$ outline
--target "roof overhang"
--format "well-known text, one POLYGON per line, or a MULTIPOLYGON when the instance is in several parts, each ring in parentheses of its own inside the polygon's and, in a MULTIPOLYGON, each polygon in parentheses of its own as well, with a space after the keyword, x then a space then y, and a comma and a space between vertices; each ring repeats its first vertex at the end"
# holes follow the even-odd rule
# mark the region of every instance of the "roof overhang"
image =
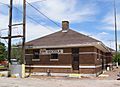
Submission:
POLYGON ((105 52, 110 52, 110 51, 107 46, 106 46, 101 42, 96 42, 98 43, 94 45, 95 47, 105 52))
POLYGON ((31 46, 33 45, 29 46, 26 46, 26 49, 41 49, 45 48, 43 49, 48 48, 60 48, 73 47, 84 47, 93 46, 105 52, 110 52, 110 50, 101 42, 93 42, 91 43, 76 44, 71 44, 65 45, 61 45, 47 46, 31 46))

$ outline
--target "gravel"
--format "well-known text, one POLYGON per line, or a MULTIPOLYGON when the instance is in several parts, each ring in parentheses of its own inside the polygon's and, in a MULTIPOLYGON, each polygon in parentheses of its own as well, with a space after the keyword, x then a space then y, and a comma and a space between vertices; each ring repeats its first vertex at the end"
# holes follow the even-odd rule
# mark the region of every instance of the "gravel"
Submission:
POLYGON ((120 66, 119 69, 117 69, 115 68, 114 70, 110 71, 104 73, 103 75, 109 75, 109 77, 96 77, 80 78, 76 78, 60 77, 49 77, 43 76, 31 77, 22 79, 20 78, 14 78, 0 77, 0 87, 120 87, 120 80, 115 80, 117 79, 117 75, 120 71, 120 66))
POLYGON ((120 81, 118 80, 89 80, 73 79, 57 79, 59 78, 55 79, 43 79, 29 78, 25 79, 17 78, 0 78, 0 87, 120 87, 120 81))

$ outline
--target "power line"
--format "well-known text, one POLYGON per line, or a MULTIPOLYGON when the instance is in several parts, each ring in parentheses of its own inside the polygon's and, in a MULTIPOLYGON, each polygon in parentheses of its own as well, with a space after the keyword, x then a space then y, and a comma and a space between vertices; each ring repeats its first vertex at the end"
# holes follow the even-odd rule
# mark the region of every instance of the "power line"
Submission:
MULTIPOLYGON (((37 21, 33 18, 27 15, 25 16, 30 19, 38 24, 39 24, 47 29, 51 31, 54 31, 44 25, 41 25, 41 23, 37 21)), ((13 8, 17 9, 19 12, 23 13, 21 10, 15 7, 13 8)))
MULTIPOLYGON (((29 18, 30 19, 38 24, 39 24, 49 30, 53 32, 53 30, 52 30, 46 26, 41 24, 41 23, 37 21, 33 18, 27 15, 26 14, 27 18, 29 18)), ((19 12, 23 13, 21 10, 14 6, 13 8, 17 9, 19 12)), ((1 2, 0 3, 9 7, 9 5, 1 2)), ((4 29, 9 29, 7 28, 6 28, 4 29)))
POLYGON ((31 3, 34 3, 46 1, 48 0, 39 0, 31 3))
POLYGON ((4 39, 5 43, 7 44, 9 43, 5 40, 7 39, 4 39))
POLYGON ((2 4, 8 7, 11 7, 9 5, 4 3, 0 2, 0 4, 2 4))
POLYGON ((59 25, 47 16, 34 6, 28 2, 26 0, 27 4, 28 4, 37 11, 42 15, 45 17, 57 26, 61 28, 59 25))
MULTIPOLYGON (((0 31, 7 30, 10 28, 2 28, 4 29, 0 29, 0 31)), ((13 29, 19 28, 17 27, 13 27, 13 29)))
POLYGON ((107 40, 109 43, 111 49, 112 46, 112 42, 113 44, 115 40, 107 40))

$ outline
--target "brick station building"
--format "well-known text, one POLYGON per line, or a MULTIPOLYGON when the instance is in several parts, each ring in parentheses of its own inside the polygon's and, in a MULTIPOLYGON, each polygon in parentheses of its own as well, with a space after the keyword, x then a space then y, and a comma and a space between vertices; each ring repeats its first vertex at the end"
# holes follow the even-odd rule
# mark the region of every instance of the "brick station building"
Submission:
POLYGON ((96 76, 102 73, 103 70, 106 70, 106 68, 108 65, 111 69, 112 63, 112 55, 108 47, 106 46, 100 41, 85 35, 77 32, 71 29, 69 29, 69 22, 67 21, 63 21, 62 24, 62 30, 59 31, 49 35, 33 40, 26 43, 26 69, 30 69, 30 72, 35 73, 44 73, 50 71, 48 72, 55 73, 79 73, 82 75, 91 75, 96 76))

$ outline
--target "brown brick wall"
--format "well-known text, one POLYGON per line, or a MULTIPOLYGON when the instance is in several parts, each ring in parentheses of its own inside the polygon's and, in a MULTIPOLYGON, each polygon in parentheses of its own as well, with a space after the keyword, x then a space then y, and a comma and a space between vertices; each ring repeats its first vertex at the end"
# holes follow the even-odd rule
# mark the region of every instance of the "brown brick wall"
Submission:
POLYGON ((79 51, 82 52, 95 52, 95 51, 94 47, 80 47, 79 51))
POLYGON ((32 73, 33 72, 47 72, 48 70, 52 73, 72 73, 72 70, 68 68, 69 69, 65 68, 43 68, 45 69, 41 68, 33 68, 29 69, 31 68, 26 68, 26 72, 30 72, 29 71, 32 73))
POLYGON ((106 56, 106 63, 112 63, 112 55, 113 57, 112 53, 109 52, 105 54, 106 56))
POLYGON ((95 54, 80 54, 79 59, 80 57, 79 63, 80 61, 80 65, 94 65, 95 63, 95 54))
POLYGON ((50 61, 50 57, 52 56, 48 55, 44 55, 46 56, 42 55, 40 57, 40 61, 36 62, 37 63, 33 62, 33 64, 44 65, 70 65, 71 63, 71 55, 69 54, 65 54, 67 55, 59 55, 58 60, 59 61, 50 61))
MULTIPOLYGON (((79 50, 79 54, 80 52, 79 57, 79 65, 83 66, 87 66, 91 65, 89 66, 101 65, 102 63, 102 57, 104 60, 105 56, 104 57, 105 53, 104 53, 98 49, 94 47, 80 47, 79 50), (88 53, 90 52, 95 52, 91 54, 90 54, 88 53), (89 54, 84 54, 85 52, 89 52, 87 53, 89 54), (81 54, 82 52, 83 54, 81 54), (95 53, 96 52, 98 53, 95 53)), ((71 48, 63 48, 65 54, 60 54, 59 56, 59 60, 57 61, 50 61, 50 55, 40 55, 40 61, 32 61, 33 56, 31 55, 26 55, 26 60, 27 64, 38 65, 60 65, 62 66, 67 65, 71 66, 72 64, 72 55, 71 48)), ((83 68, 79 70, 80 73, 91 74, 99 72, 103 69, 100 68, 94 69, 95 68, 91 69, 92 68, 88 69, 83 69, 83 68)), ((72 69, 63 69, 65 68, 61 69, 54 69, 56 68, 50 70, 53 72, 71 72, 69 73, 73 72, 72 69)), ((43 72, 47 70, 46 68, 42 69, 38 68, 34 68, 31 70, 36 71, 38 71, 43 72)), ((31 50, 26 50, 26 54, 32 54, 33 52, 32 48, 31 50)), ((61 47, 60 49, 62 49, 61 47)))
POLYGON ((95 69, 80 69, 80 73, 83 74, 95 74, 95 69))
POLYGON ((99 67, 95 69, 95 73, 102 72, 102 67, 99 67))
POLYGON ((95 71, 95 69, 81 69, 78 71, 73 71, 72 69, 68 68, 43 68, 45 69, 41 68, 33 68, 29 69, 31 68, 26 68, 26 72, 29 72, 30 70, 31 74, 33 72, 47 72, 48 70, 52 73, 75 73, 88 74, 96 74, 95 71))

